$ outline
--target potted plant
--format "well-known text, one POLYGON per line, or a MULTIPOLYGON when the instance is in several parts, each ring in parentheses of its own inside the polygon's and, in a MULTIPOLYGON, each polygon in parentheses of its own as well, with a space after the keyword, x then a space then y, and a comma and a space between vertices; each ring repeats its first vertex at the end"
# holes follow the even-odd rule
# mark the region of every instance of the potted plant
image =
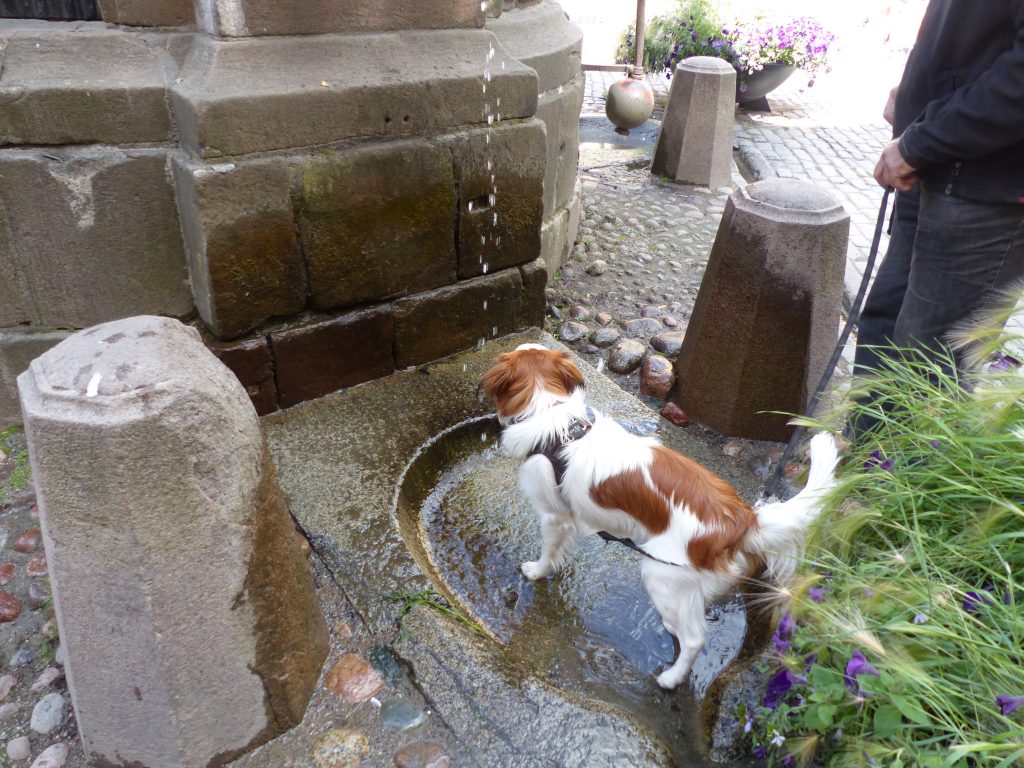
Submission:
MULTIPOLYGON (((810 84, 818 71, 828 71, 828 54, 835 37, 812 18, 804 17, 778 22, 766 19, 726 20, 712 0, 682 0, 676 13, 654 18, 648 26, 645 38, 644 68, 656 72, 664 71, 669 78, 678 61, 694 56, 712 56, 724 59, 737 70, 737 101, 742 104, 759 101, 799 68, 811 75, 810 84)), ((636 37, 631 25, 621 35, 615 59, 620 62, 632 61, 636 37)))

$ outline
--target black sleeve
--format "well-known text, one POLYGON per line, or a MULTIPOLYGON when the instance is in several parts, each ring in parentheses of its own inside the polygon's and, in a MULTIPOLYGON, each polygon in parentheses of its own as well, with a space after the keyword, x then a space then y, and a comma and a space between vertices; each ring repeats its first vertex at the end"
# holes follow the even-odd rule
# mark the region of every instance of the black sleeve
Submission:
POLYGON ((1016 13, 1014 46, 995 60, 990 68, 972 83, 930 103, 924 111, 923 119, 910 125, 900 138, 899 147, 904 160, 915 169, 949 161, 980 157, 1024 140, 1024 3, 1020 3, 1016 13))

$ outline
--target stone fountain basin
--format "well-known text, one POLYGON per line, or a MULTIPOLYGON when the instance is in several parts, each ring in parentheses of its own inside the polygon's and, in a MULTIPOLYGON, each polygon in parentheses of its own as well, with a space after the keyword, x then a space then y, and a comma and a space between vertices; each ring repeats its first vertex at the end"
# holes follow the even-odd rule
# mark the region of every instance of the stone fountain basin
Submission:
MULTIPOLYGON (((700 706, 713 681, 741 649, 746 621, 741 599, 728 599, 711 614, 708 641, 689 682, 673 693, 658 689, 653 674, 672 659, 674 648, 640 583, 638 554, 589 536, 560 575, 531 584, 517 570, 521 561, 536 558, 539 533, 535 515, 516 490, 517 461, 502 456, 497 447, 498 423, 475 398, 476 382, 498 354, 530 340, 561 348, 550 336, 534 333, 505 338, 472 352, 345 391, 265 418, 262 423, 292 511, 363 620, 407 664, 447 725, 469 745, 480 763, 517 765, 516 752, 566 765, 704 765, 706 749, 700 706), (399 622, 400 603, 387 595, 416 592, 432 588, 483 628, 482 637, 434 611, 417 609, 399 622), (484 694, 467 701, 466 688, 484 694)), ((664 420, 579 360, 587 381, 588 401, 639 434, 652 434, 715 470, 751 499, 757 490, 744 468, 664 420)))

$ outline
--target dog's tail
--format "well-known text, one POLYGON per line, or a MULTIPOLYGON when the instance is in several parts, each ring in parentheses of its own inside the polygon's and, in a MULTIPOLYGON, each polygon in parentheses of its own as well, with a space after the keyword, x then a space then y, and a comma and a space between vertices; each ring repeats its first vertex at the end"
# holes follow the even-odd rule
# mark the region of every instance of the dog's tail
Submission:
POLYGON ((806 486, 794 497, 786 502, 763 503, 755 508, 759 524, 747 535, 747 550, 764 558, 767 574, 779 584, 789 580, 795 571, 796 563, 803 550, 805 531, 820 513, 824 497, 835 485, 834 475, 839 456, 834 438, 828 432, 821 432, 811 439, 809 449, 810 469, 806 486))

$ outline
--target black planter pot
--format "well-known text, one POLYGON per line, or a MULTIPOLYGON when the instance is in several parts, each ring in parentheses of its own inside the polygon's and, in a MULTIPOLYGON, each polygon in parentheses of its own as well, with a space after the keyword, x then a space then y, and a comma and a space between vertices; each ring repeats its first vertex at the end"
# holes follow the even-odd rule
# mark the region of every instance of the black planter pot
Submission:
POLYGON ((14 18, 52 20, 97 20, 101 18, 96 0, 0 0, 0 18, 14 18))
POLYGON ((737 77, 737 85, 736 100, 742 106, 748 109, 770 111, 766 98, 766 95, 781 85, 796 71, 796 67, 782 64, 765 64, 763 68, 742 78, 737 77))

